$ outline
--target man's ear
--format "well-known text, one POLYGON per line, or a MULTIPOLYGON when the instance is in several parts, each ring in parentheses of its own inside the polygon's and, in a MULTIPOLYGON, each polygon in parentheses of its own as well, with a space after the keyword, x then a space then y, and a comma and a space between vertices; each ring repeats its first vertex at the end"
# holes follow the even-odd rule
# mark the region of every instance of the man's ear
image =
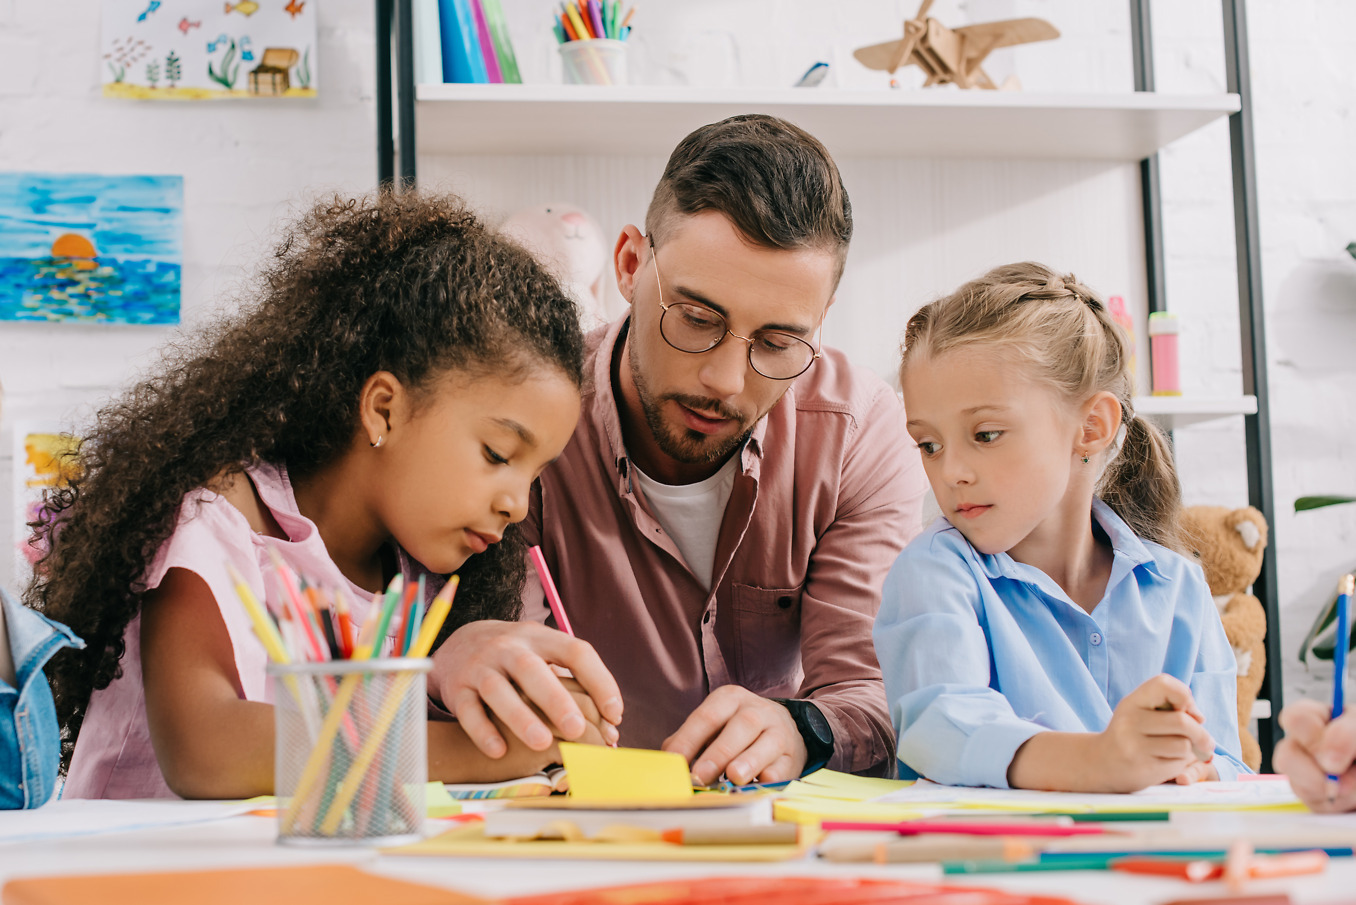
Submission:
POLYGON ((408 392, 399 379, 389 371, 377 371, 366 380, 360 393, 359 408, 361 426, 369 445, 376 446, 380 443, 388 442, 395 427, 408 420, 408 392))
POLYGON ((1105 451, 1114 443, 1122 422, 1121 406, 1118 398, 1110 391, 1103 391, 1096 394, 1084 403, 1080 446, 1090 452, 1099 453, 1105 451))
POLYGON ((614 251, 614 268, 618 288, 623 298, 630 304, 639 274, 647 259, 646 250, 650 243, 635 225, 627 224, 619 235, 614 251))

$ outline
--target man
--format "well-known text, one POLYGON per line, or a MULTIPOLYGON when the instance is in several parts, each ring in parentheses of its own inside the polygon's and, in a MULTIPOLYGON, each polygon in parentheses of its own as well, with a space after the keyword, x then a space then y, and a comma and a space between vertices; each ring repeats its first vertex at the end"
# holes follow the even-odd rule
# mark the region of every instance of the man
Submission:
MULTIPOLYGON (((613 255, 618 287, 631 306, 627 316, 590 336, 583 415, 569 448, 542 476, 523 526, 529 543, 541 543, 578 641, 544 626, 476 623, 459 630, 437 654, 431 687, 487 754, 505 750, 484 706, 535 749, 548 748, 553 734, 522 698, 532 701, 565 738, 583 731, 583 720, 549 666, 567 667, 619 731, 621 744, 678 751, 690 761, 695 783, 786 780, 823 765, 846 771, 891 773, 894 739, 870 634, 885 574, 902 547, 918 532, 926 481, 897 397, 884 383, 820 344, 820 331, 841 275, 852 230, 850 204, 835 164, 818 140, 789 123, 767 116, 739 116, 696 130, 675 149, 648 209, 644 233, 632 225, 622 230, 613 255)), ((547 620, 540 585, 530 580, 525 602, 528 618, 547 620)))

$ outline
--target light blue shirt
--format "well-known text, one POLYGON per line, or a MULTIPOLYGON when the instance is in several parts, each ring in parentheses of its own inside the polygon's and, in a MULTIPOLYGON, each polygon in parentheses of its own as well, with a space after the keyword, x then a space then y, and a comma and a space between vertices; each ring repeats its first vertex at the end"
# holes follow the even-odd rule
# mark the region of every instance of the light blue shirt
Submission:
POLYGON ((1107 589, 1091 615, 1080 607, 1047 575, 1004 554, 982 555, 959 532, 941 517, 901 552, 886 580, 874 637, 898 742, 901 777, 923 776, 945 784, 1007 788, 1007 770, 1018 748, 1038 731, 1099 732, 1106 728, 1116 703, 1149 678, 1164 672, 1189 685, 1216 747, 1214 763, 1223 781, 1249 771, 1242 765, 1236 713, 1236 664, 1200 566, 1163 546, 1139 539, 1103 501, 1093 499, 1092 517, 1112 546, 1114 557, 1107 589))

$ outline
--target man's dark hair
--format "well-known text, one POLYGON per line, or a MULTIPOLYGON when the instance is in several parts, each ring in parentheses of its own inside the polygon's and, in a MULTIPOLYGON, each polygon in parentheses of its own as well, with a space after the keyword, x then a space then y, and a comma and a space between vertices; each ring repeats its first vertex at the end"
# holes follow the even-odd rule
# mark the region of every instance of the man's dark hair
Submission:
POLYGON ((645 220, 647 233, 660 243, 675 217, 713 210, 724 214, 749 241, 760 246, 779 249, 824 248, 837 257, 835 284, 841 276, 852 232, 851 205, 836 164, 821 142, 799 127, 776 117, 758 114, 739 115, 698 128, 683 139, 672 154, 652 198, 645 220))

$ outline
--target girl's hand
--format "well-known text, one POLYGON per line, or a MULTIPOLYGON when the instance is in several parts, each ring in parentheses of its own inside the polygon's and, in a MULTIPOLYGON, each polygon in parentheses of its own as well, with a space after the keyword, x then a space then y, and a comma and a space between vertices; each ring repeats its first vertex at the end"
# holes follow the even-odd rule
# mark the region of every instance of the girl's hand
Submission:
POLYGON ((1288 776, 1292 789, 1314 811, 1331 813, 1356 810, 1356 710, 1346 710, 1337 720, 1332 720, 1330 705, 1309 700, 1300 700, 1285 706, 1280 715, 1280 723, 1285 735, 1274 750, 1274 768, 1288 776), (1327 778, 1329 774, 1338 776, 1335 790, 1327 778))
POLYGON ((1099 756, 1095 766, 1102 771, 1113 791, 1130 792, 1184 777, 1205 778, 1193 768, 1206 766, 1213 756, 1214 742, 1202 725, 1203 718, 1186 684, 1166 674, 1151 678, 1120 701, 1105 731, 1096 735, 1099 756))
POLYGON ((564 667, 575 677, 607 721, 615 725, 621 722, 623 705, 619 687, 590 644, 546 626, 529 622, 486 621, 468 623, 452 634, 434 654, 429 686, 431 698, 452 713, 479 750, 491 758, 506 756, 506 739, 513 735, 534 750, 544 752, 553 747, 556 737, 581 741, 590 725, 579 706, 579 697, 564 689, 552 666, 564 667))
POLYGON ((1176 777, 1175 782, 1180 785, 1186 785, 1201 781, 1219 781, 1218 771, 1212 763, 1206 763, 1196 762, 1176 777))

